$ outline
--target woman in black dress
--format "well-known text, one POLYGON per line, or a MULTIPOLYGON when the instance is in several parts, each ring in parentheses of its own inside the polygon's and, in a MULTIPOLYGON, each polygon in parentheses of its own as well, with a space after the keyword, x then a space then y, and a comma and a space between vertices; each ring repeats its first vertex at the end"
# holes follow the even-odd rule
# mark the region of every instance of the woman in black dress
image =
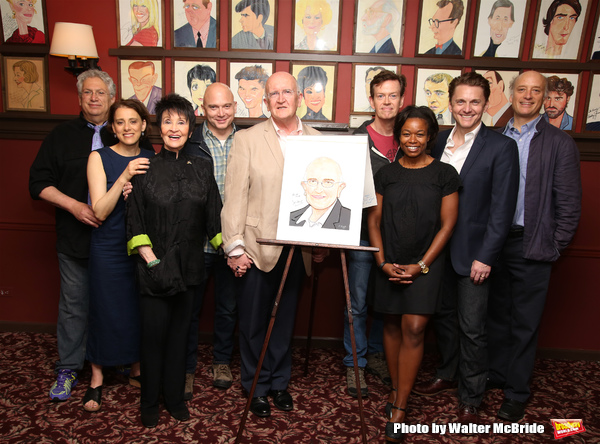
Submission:
POLYGON ((391 441, 401 441, 402 434, 394 431, 394 423, 404 422, 408 399, 422 359, 425 327, 429 319, 436 309, 444 263, 443 249, 450 238, 457 218, 460 178, 452 166, 442 163, 426 154, 425 149, 434 145, 438 130, 438 124, 432 111, 426 107, 409 106, 398 115, 394 130, 394 135, 402 152, 396 161, 380 169, 375 177, 377 205, 370 210, 368 222, 371 245, 380 249, 374 256, 379 267, 374 280, 375 291, 374 309, 384 314, 384 346, 393 386, 386 409, 389 421, 386 425, 386 438, 391 441))
POLYGON ((133 189, 127 204, 127 247, 130 254, 139 253, 136 269, 141 296, 140 300, 142 336, 141 345, 141 417, 144 427, 155 427, 159 422, 159 398, 162 393, 165 406, 171 416, 180 421, 189 420, 189 413, 184 401, 186 348, 195 291, 204 279, 204 242, 207 236, 216 250, 221 244, 220 227, 221 201, 210 160, 189 156, 181 150, 193 132, 195 117, 191 103, 177 94, 169 94, 156 104, 156 116, 164 146, 159 154, 150 160, 150 168, 146 174, 135 176, 132 181, 133 189))

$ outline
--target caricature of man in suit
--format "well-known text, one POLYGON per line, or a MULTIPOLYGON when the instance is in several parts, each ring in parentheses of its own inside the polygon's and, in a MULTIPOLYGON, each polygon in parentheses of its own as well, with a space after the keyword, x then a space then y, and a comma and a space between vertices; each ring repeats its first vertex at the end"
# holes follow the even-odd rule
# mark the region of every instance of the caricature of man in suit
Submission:
POLYGON ((182 26, 174 31, 175 43, 174 47, 188 47, 211 48, 216 48, 217 21, 211 16, 212 4, 211 0, 183 0, 185 13, 188 23, 182 26))
POLYGON ((456 122, 455 128, 440 132, 432 154, 435 158, 454 166, 460 175, 463 186, 459 192, 459 213, 453 236, 450 242, 441 291, 444 295, 442 307, 435 317, 436 338, 441 356, 441 363, 434 378, 428 382, 415 386, 413 391, 422 395, 432 395, 458 387, 458 421, 462 423, 477 423, 478 410, 485 392, 487 372, 487 346, 486 327, 490 272, 501 251, 510 229, 516 204, 519 185, 519 161, 517 144, 513 140, 487 128, 480 120, 487 109, 490 92, 489 81, 479 74, 470 72, 453 79, 450 85, 450 109, 456 122))
POLYGON ((155 71, 155 66, 153 62, 149 61, 137 61, 130 64, 128 68, 129 78, 135 94, 128 99, 134 99, 143 103, 151 114, 155 114, 156 103, 162 98, 162 88, 155 86, 155 82, 158 80, 158 75, 155 71))
POLYGON ((363 32, 368 36, 372 36, 375 40, 375 44, 369 53, 381 53, 396 54, 397 52, 392 40, 391 35, 401 16, 397 8, 393 2, 389 0, 378 0, 365 10, 361 20, 363 32))
POLYGON ((455 43, 453 39, 456 28, 460 22, 464 11, 464 6, 462 0, 439 0, 437 3, 438 9, 432 17, 428 20, 430 28, 434 35, 435 40, 437 41, 436 45, 425 53, 429 55, 461 55, 463 50, 455 43))
POLYGON ((313 228, 324 228, 345 230, 349 229, 351 210, 343 206, 339 200, 340 195, 346 184, 342 178, 342 172, 339 164, 330 158, 321 157, 312 161, 307 167, 304 179, 301 183, 308 205, 290 213, 290 226, 313 228))
POLYGON ((242 29, 231 38, 231 49, 257 49, 270 50, 274 49, 274 27, 266 24, 270 14, 270 5, 268 0, 240 0, 235 7, 235 11, 240 14, 240 22, 242 29))

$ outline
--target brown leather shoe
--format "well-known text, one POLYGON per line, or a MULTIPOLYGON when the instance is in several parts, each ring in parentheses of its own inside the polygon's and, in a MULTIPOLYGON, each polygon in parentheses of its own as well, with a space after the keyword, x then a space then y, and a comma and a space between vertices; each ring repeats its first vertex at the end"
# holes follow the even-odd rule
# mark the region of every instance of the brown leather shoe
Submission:
POLYGON ((417 394, 423 396, 431 396, 447 391, 451 391, 456 390, 458 385, 457 381, 450 381, 444 380, 440 378, 435 377, 430 380, 424 383, 418 384, 413 387, 412 391, 417 394))
POLYGON ((478 424, 479 422, 478 408, 477 407, 462 403, 460 403, 458 409, 458 417, 457 422, 464 424, 470 424, 468 423, 478 424))

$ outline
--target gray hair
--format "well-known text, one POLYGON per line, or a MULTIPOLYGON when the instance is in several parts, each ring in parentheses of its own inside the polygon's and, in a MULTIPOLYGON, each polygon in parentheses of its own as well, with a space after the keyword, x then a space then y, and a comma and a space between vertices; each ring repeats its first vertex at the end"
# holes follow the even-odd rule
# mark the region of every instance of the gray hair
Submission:
POLYGON ((111 98, 114 98, 116 95, 116 86, 113 80, 110 75, 100 70, 94 69, 89 69, 80 74, 77 78, 77 86, 78 94, 81 98, 83 88, 83 84, 85 80, 92 78, 98 78, 102 80, 108 89, 111 98))
POLYGON ((391 15, 392 18, 389 24, 387 25, 386 30, 391 34, 400 18, 400 13, 396 6, 393 2, 389 0, 385 0, 382 6, 382 11, 391 15))

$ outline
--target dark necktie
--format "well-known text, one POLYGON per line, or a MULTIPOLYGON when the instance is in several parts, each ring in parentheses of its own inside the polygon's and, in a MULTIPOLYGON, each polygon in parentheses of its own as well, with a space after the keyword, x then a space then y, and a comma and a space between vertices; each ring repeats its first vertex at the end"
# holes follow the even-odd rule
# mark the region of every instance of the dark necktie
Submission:
POLYGON ((200 32, 198 32, 197 35, 198 39, 197 40, 197 44, 196 46, 200 48, 203 48, 203 46, 200 32))

